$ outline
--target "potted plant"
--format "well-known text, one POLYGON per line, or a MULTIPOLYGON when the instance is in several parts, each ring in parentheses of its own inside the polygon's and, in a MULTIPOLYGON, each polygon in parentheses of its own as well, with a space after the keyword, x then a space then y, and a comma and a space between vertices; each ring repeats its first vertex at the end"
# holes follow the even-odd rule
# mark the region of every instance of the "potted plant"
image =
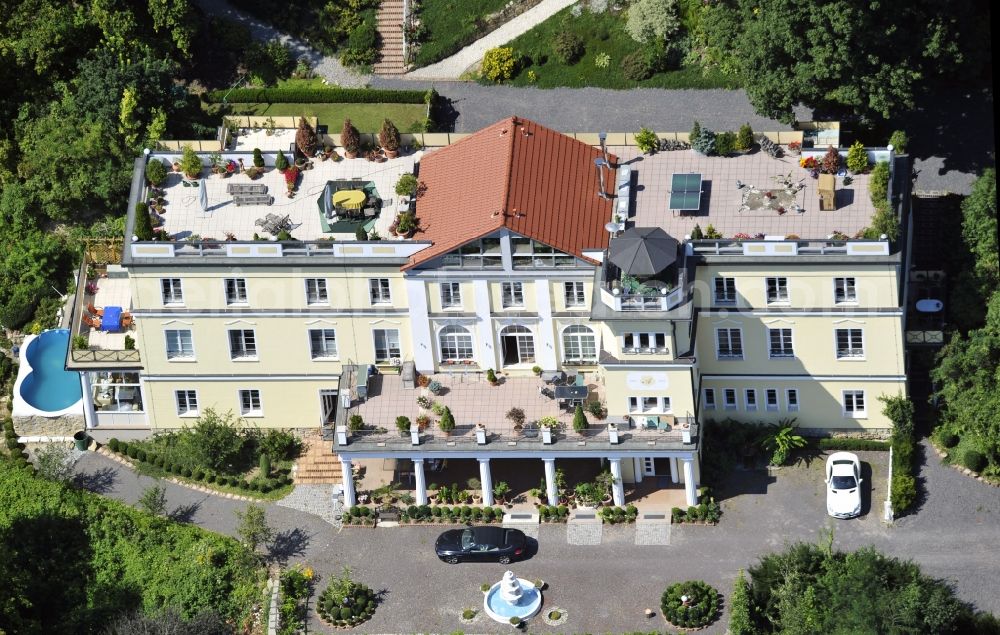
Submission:
POLYGON ((401 435, 405 437, 409 435, 411 422, 409 418, 401 415, 396 417, 395 422, 397 428, 401 435))
POLYGON ((259 148, 254 148, 253 153, 253 166, 258 169, 262 171, 265 167, 265 161, 259 148))
POLYGON ((359 132, 352 124, 350 119, 345 119, 341 133, 341 144, 344 148, 345 152, 345 156, 349 159, 353 159, 357 157, 361 143, 359 132))
POLYGON ((523 426, 526 418, 524 410, 518 407, 511 407, 504 416, 516 426, 523 426))
POLYGON ((203 166, 201 159, 190 146, 186 146, 183 150, 180 165, 181 170, 188 179, 196 179, 200 176, 203 166))
POLYGON ((430 418, 425 414, 420 414, 415 420, 418 426, 418 429, 422 432, 429 426, 430 422, 430 418))
POLYGON ((543 371, 543 370, 540 366, 536 365, 532 367, 532 371, 533 373, 536 377, 540 377, 543 371))
POLYGON ((384 119, 379 135, 379 143, 387 158, 394 158, 398 156, 398 151, 400 143, 400 133, 393 123, 388 119, 384 119))
POLYGON ((276 157, 275 164, 276 169, 280 172, 284 173, 289 167, 288 161, 283 152, 279 150, 276 157))
POLYGON ((446 436, 450 436, 455 427, 455 423, 454 418, 449 408, 446 406, 439 422, 439 427, 446 436))
POLYGON ((296 134, 296 145, 299 151, 306 157, 312 158, 315 154, 317 140, 316 133, 312 126, 308 123, 304 117, 300 117, 296 134))
POLYGON ((486 380, 493 386, 497 386, 499 382, 494 369, 490 368, 486 371, 486 380))
POLYGON ((216 175, 222 175, 225 171, 225 164, 219 152, 214 152, 209 155, 209 163, 212 173, 216 175))
POLYGON ((158 187, 165 181, 167 173, 166 166, 158 159, 154 158, 147 163, 145 176, 150 185, 154 187, 158 187))
POLYGON ((589 426, 589 423, 584 413, 582 406, 577 405, 574 413, 573 422, 573 428, 578 434, 583 435, 589 426))
POLYGON ((801 151, 801 142, 797 141, 793 141, 788 144, 788 149, 789 153, 795 156, 799 155, 801 151))
POLYGON ((542 439, 544 444, 551 444, 553 441, 552 435, 554 430, 560 427, 560 421, 554 416, 548 415, 542 417, 537 421, 542 434, 542 439))
POLYGON ((494 485, 493 492, 497 502, 500 504, 506 504, 506 497, 510 490, 509 485, 504 481, 499 481, 494 485))
POLYGON ((393 224, 395 228, 394 232, 397 236, 404 237, 410 236, 417 228, 416 219, 413 212, 400 212, 397 216, 393 224))
POLYGON ((410 173, 404 173, 397 182, 395 189, 396 194, 400 196, 405 196, 412 197, 416 195, 419 183, 416 177, 410 173))

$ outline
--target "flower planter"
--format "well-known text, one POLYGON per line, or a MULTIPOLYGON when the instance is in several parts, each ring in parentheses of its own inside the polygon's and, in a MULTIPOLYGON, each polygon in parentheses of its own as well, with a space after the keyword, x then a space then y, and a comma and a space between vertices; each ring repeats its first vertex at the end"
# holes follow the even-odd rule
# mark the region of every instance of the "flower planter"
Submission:
POLYGON ((391 159, 398 157, 399 153, 398 149, 392 150, 383 147, 382 150, 386 158, 391 159))
POLYGON ((344 154, 346 158, 350 159, 354 159, 358 157, 358 152, 356 151, 351 151, 345 150, 344 154))

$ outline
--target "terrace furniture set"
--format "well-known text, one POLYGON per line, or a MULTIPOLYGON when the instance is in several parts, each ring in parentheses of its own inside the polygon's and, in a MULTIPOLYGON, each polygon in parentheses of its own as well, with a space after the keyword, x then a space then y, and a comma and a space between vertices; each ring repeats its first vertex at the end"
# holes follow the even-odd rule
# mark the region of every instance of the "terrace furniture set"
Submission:
POLYGON ((227 193, 233 196, 232 200, 237 206, 250 205, 269 205, 273 204, 273 196, 267 195, 267 186, 262 184, 235 184, 231 183, 227 185, 227 193))
POLYGON ((275 236, 282 231, 290 231, 292 223, 289 215, 280 216, 275 214, 269 213, 262 219, 256 219, 255 225, 262 228, 262 230, 275 236))

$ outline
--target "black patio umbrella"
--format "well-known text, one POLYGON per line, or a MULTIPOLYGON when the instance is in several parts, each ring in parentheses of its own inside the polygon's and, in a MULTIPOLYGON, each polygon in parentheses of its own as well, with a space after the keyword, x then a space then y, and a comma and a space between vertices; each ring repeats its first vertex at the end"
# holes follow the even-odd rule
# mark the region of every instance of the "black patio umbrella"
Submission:
POLYGON ((625 231, 622 235, 611 240, 609 250, 609 260, 621 269, 625 274, 633 276, 652 276, 662 271, 677 260, 677 240, 658 227, 634 227, 625 231))

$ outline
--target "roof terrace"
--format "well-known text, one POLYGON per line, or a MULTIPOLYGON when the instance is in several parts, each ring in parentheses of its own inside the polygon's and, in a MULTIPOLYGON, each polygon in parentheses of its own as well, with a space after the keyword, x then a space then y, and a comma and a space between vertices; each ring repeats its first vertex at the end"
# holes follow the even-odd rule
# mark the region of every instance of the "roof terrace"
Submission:
POLYGON ((797 156, 773 158, 761 151, 734 157, 707 157, 688 150, 667 151, 645 156, 634 146, 612 148, 622 164, 630 165, 635 175, 632 184, 634 194, 629 221, 637 227, 660 227, 679 240, 690 234, 697 223, 703 231, 710 224, 727 239, 738 233, 780 236, 794 235, 806 239, 823 239, 838 231, 851 237, 868 225, 875 210, 869 198, 869 175, 854 175, 849 185, 842 176, 836 177, 836 210, 821 212, 817 180, 799 166, 797 156), (702 193, 699 209, 695 211, 676 211, 669 209, 673 174, 702 174, 702 193))

